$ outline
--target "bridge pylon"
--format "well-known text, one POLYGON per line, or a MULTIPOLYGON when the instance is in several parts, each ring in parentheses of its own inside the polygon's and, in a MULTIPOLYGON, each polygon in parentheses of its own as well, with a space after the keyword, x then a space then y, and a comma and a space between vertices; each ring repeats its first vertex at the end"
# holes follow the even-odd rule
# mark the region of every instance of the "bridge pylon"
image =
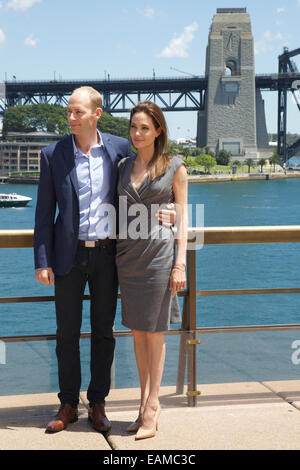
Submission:
POLYGON ((208 78, 208 85, 206 93, 205 110, 198 112, 197 146, 201 147, 208 146, 214 151, 225 150, 230 151, 235 158, 243 160, 250 157, 256 160, 260 157, 259 150, 268 151, 268 139, 265 116, 264 103, 260 90, 256 88, 255 75, 254 44, 250 17, 245 8, 219 8, 214 16, 210 30, 206 56, 206 74, 208 78))

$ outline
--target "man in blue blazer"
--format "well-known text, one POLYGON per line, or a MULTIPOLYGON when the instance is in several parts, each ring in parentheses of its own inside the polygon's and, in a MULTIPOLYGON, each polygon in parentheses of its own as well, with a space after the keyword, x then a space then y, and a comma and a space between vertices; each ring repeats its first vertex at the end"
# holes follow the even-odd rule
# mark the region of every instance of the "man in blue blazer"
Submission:
POLYGON ((91 378, 87 393, 87 397, 90 403, 89 418, 94 428, 100 432, 108 431, 111 426, 105 414, 105 397, 109 394, 111 366, 113 360, 115 340, 112 332, 116 308, 118 284, 115 262, 115 241, 112 227, 103 222, 100 208, 115 204, 118 161, 124 157, 133 156, 129 140, 101 133, 97 129, 97 123, 102 113, 102 99, 100 94, 91 87, 81 87, 73 92, 68 105, 68 119, 72 134, 43 149, 41 153, 41 167, 37 201, 34 233, 35 275, 36 279, 46 285, 54 284, 57 327, 57 342, 56 351, 58 364, 60 407, 57 416, 47 425, 46 432, 56 432, 66 428, 68 424, 78 419, 77 410, 81 381, 79 342, 82 316, 82 300, 86 284, 88 282, 91 298, 91 378))

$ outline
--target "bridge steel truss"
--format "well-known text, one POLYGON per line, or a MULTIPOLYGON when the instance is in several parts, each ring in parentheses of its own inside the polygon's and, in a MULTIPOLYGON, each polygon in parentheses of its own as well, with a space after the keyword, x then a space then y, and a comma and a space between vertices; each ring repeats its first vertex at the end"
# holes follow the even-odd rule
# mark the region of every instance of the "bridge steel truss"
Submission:
POLYGON ((295 103, 300 111, 300 102, 297 96, 296 90, 300 88, 300 81, 299 76, 300 74, 295 63, 290 59, 300 54, 300 48, 290 51, 286 48, 284 48, 284 52, 278 58, 278 74, 284 76, 285 74, 294 78, 292 85, 284 80, 283 79, 278 88, 278 145, 277 152, 281 159, 281 163, 286 163, 287 160, 300 150, 300 139, 288 147, 287 145, 287 93, 289 89, 291 89, 295 103))
MULTIPOLYGON (((165 111, 200 111, 205 109, 206 93, 209 77, 205 76, 196 76, 185 78, 180 77, 170 78, 158 78, 107 80, 45 81, 12 81, 2 82, 0 97, 0 116, 9 106, 49 103, 54 104, 67 105, 68 98, 75 88, 86 85, 91 86, 99 91, 103 97, 103 109, 110 114, 117 113, 128 113, 132 107, 140 101, 147 99, 155 102, 165 111)), ((287 92, 292 91, 300 111, 300 104, 297 100, 296 90, 300 88, 300 73, 290 58, 300 53, 300 49, 290 52, 286 50, 279 58, 279 74, 256 75, 256 88, 265 91, 278 91, 278 153, 283 163, 300 149, 300 141, 287 148, 286 142, 287 124, 287 92)))
MULTIPOLYGON (((139 101, 143 99, 155 100, 164 111, 192 111, 203 110, 205 106, 205 95, 208 83, 208 77, 200 77, 182 78, 138 79, 102 80, 50 81, 13 81, 1 82, 5 89, 5 93, 0 94, 0 113, 10 106, 48 103, 66 105, 68 98, 75 88, 86 85, 94 87, 103 95, 104 108, 107 113, 126 113, 139 101)), ((293 84, 300 80, 300 72, 280 71, 279 74, 256 75, 256 87, 262 90, 279 91, 293 89, 293 84)))
POLYGON ((103 97, 103 109, 110 114, 115 113, 127 113, 135 105, 140 101, 147 99, 155 102, 165 111, 192 111, 205 109, 205 94, 207 86, 207 77, 194 78, 131 79, 125 80, 102 80, 54 81, 24 82, 14 81, 5 83, 6 87, 6 96, 5 101, 0 102, 0 113, 3 113, 7 107, 11 106, 47 103, 67 105, 67 98, 75 88, 86 85, 91 86, 100 92, 103 97))

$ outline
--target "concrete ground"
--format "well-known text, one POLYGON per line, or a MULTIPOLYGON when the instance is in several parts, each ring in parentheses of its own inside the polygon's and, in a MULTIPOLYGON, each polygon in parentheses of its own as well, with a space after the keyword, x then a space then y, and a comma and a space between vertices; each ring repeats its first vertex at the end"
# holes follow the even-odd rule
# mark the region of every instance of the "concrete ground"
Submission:
POLYGON ((239 450, 243 449, 256 450, 300 450, 300 380, 296 381, 232 383, 199 385, 198 389, 201 393, 197 400, 197 407, 187 407, 187 395, 176 395, 175 387, 162 387, 160 398, 162 409, 157 435, 151 439, 136 441, 135 435, 126 433, 126 426, 137 417, 139 398, 139 389, 118 389, 112 390, 107 400, 106 413, 113 425, 110 434, 105 436, 93 430, 87 419, 87 408, 86 395, 82 392, 79 410, 79 420, 60 433, 52 434, 45 434, 45 426, 56 413, 58 408, 57 394, 24 395, 20 396, 0 396, 0 450, 101 450, 105 451, 118 450, 134 451, 141 450, 239 450))

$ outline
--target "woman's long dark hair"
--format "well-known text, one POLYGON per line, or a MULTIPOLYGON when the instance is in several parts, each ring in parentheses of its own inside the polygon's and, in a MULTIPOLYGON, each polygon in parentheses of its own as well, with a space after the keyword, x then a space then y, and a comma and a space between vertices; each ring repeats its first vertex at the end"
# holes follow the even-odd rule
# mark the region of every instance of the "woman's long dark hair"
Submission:
POLYGON ((161 131, 157 138, 155 140, 154 148, 154 152, 153 156, 148 165, 149 172, 151 181, 163 175, 166 171, 170 164, 170 160, 171 156, 167 151, 168 136, 167 129, 166 121, 163 113, 161 109, 155 103, 148 101, 144 101, 139 103, 131 110, 130 117, 130 126, 132 121, 134 114, 142 112, 146 114, 151 118, 154 125, 156 129, 160 129, 161 131))

